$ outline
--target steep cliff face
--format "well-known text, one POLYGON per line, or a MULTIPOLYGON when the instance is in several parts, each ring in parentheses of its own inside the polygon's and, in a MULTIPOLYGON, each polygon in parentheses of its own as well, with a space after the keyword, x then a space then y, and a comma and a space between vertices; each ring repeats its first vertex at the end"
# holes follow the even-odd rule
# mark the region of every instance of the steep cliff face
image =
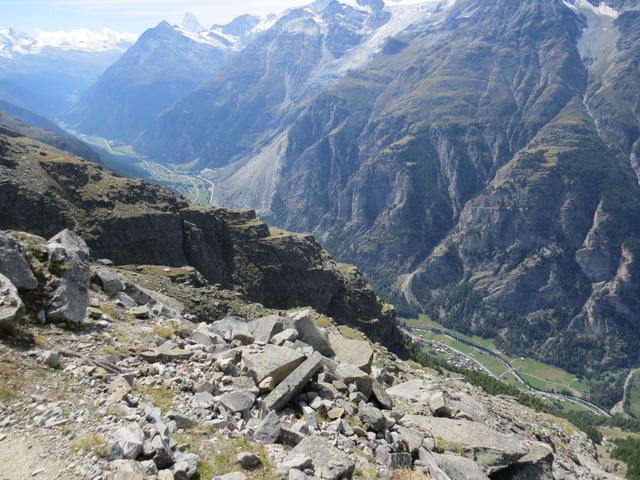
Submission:
POLYGON ((98 166, 68 155, 27 138, 2 136, 3 147, 0 168, 0 203, 3 207, 0 228, 23 230, 47 237, 64 228, 72 228, 86 240, 96 258, 107 258, 120 265, 140 264, 195 267, 210 283, 236 290, 246 298, 273 308, 287 308, 308 305, 323 313, 358 325, 378 339, 392 339, 393 346, 400 347, 400 340, 395 333, 395 311, 379 299, 360 273, 352 267, 338 263, 311 237, 279 231, 272 233, 266 224, 257 219, 254 212, 196 207, 159 187, 120 177, 98 166))

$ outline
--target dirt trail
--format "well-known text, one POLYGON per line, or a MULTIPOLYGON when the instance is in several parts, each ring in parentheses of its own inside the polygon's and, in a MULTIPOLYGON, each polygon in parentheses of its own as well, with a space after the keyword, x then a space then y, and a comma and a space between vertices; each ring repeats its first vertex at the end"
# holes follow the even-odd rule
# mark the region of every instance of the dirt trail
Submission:
POLYGON ((0 433, 0 476, 0 480, 54 480, 60 478, 60 467, 56 460, 50 457, 50 451, 41 441, 35 438, 26 438, 13 434, 6 434, 0 433))

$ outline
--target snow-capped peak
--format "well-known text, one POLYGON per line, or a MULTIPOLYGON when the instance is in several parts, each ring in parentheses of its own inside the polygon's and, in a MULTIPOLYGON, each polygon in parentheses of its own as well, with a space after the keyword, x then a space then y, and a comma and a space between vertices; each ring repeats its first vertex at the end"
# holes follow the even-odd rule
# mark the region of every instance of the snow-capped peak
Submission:
POLYGON ((181 25, 181 29, 187 32, 198 34, 202 32, 206 31, 206 28, 201 25, 194 14, 187 12, 184 17, 181 25))
POLYGON ((64 50, 82 51, 91 52, 124 51, 136 41, 138 35, 106 29, 101 32, 95 32, 84 28, 67 31, 37 31, 35 35, 31 36, 25 33, 17 32, 12 28, 0 31, 0 56, 10 58, 14 55, 26 55, 37 54, 46 48, 54 48, 64 50))

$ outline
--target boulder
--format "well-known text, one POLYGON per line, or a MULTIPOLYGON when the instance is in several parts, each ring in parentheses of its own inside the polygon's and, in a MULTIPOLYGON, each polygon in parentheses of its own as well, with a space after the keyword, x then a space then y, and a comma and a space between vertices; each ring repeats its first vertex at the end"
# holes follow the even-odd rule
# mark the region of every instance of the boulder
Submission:
POLYGON ((368 374, 353 365, 347 364, 339 364, 335 371, 336 375, 346 384, 355 384, 359 392, 360 392, 367 398, 369 398, 371 394, 373 386, 373 380, 368 374))
POLYGON ((372 430, 378 432, 384 430, 386 426, 386 419, 383 413, 378 409, 374 407, 366 407, 360 411, 360 418, 364 424, 372 430))
POLYGON ((298 332, 293 328, 288 328, 279 333, 275 335, 271 338, 270 342, 276 345, 281 346, 287 342, 295 342, 298 337, 298 332))
POLYGON ((18 323, 23 317, 25 310, 24 304, 18 294, 17 288, 12 283, 9 278, 2 274, 0 274, 0 330, 5 331, 13 331, 16 327, 18 323))
POLYGON ((211 346, 225 343, 224 339, 219 335, 211 331, 208 324, 202 322, 197 325, 195 329, 191 333, 189 339, 191 341, 194 343, 205 346, 211 346))
POLYGON ((299 335, 298 339, 312 347, 316 351, 320 353, 326 357, 330 357, 334 356, 334 352, 330 346, 326 330, 318 327, 313 320, 308 310, 303 310, 289 315, 288 320, 292 327, 296 329, 299 335))
POLYGON ((129 310, 129 314, 138 319, 148 319, 150 316, 151 311, 147 305, 143 305, 139 306, 135 306, 129 310))
POLYGON ((98 268, 93 276, 95 283, 97 283, 108 296, 114 297, 125 290, 125 283, 121 276, 115 272, 106 268, 98 268))
POLYGON ((335 354, 335 359, 339 362, 353 365, 367 373, 371 373, 371 366, 373 359, 373 350, 368 342, 364 341, 349 339, 336 332, 331 332, 328 337, 330 345, 335 354))
POLYGON ((175 480, 189 480, 195 477, 199 459, 198 455, 190 453, 183 453, 176 450, 175 457, 175 464, 170 468, 175 480))
POLYGON ((111 445, 111 457, 114 459, 127 459, 134 460, 142 454, 144 441, 144 434, 141 428, 136 424, 132 424, 126 427, 122 427, 117 430, 114 441, 111 445))
POLYGON ((267 411, 272 410, 278 410, 282 408, 302 390, 313 376, 321 370, 323 357, 320 353, 314 352, 311 356, 300 365, 282 382, 264 399, 264 406, 267 411))
POLYGON ((239 317, 229 316, 221 320, 212 323, 210 328, 215 333, 221 336, 227 341, 240 340, 243 344, 248 345, 254 342, 254 338, 249 330, 246 320, 239 317))
MULTIPOLYGON (((552 480, 555 478, 553 474, 553 467, 554 457, 552 449, 548 445, 541 443, 535 443, 530 446, 530 452, 520 459, 516 465, 509 469, 507 473, 510 480, 552 480)), ((500 471, 500 476, 504 473, 500 471)))
POLYGON ((516 463, 529 452, 524 442, 514 435, 509 435, 498 432, 476 422, 461 419, 453 420, 445 418, 430 417, 418 415, 408 415, 403 418, 414 423, 417 428, 432 435, 436 443, 436 447, 442 454, 451 451, 476 461, 484 471, 488 475, 508 467, 516 463))
POLYGON ((420 448, 423 444, 423 434, 412 428, 398 425, 395 430, 401 435, 401 441, 404 446, 406 450, 414 456, 417 456, 418 452, 420 448))
POLYGON ((24 255, 21 247, 17 240, 5 232, 0 231, 0 274, 4 275, 19 289, 32 290, 38 286, 38 282, 33 273, 29 264, 24 255))
POLYGON ((468 458, 452 455, 446 455, 431 453, 432 456, 438 466, 448 475, 451 480, 489 480, 489 478, 483 471, 477 463, 468 458))
POLYGON ((304 439, 291 451, 285 460, 286 462, 294 457, 307 457, 311 458, 315 476, 321 479, 330 480, 337 480, 345 478, 351 478, 355 468, 355 463, 350 457, 330 444, 325 440, 320 437, 312 436, 304 439))
POLYGON ((191 399, 191 405, 195 408, 201 408, 206 409, 212 407, 215 403, 215 397, 210 393, 205 391, 201 392, 195 393, 191 399))
POLYGON ((109 463, 108 468, 112 473, 113 480, 144 480, 145 473, 145 469, 143 464, 134 460, 117 459, 109 463))
POLYGON ((260 423, 254 432, 253 439, 259 443, 268 444, 272 444, 277 442, 281 432, 282 428, 280 417, 276 412, 272 410, 267 415, 260 423))
POLYGON ((84 240, 70 230, 66 229, 50 239, 46 245, 49 252, 48 270, 57 277, 55 284, 57 284, 46 312, 47 319, 56 322, 68 322, 78 324, 83 322, 89 302, 88 290, 90 282, 90 255, 89 250, 84 240))
POLYGON ((242 357, 244 364, 251 373, 258 384, 268 377, 272 377, 275 387, 287 377, 307 358, 302 354, 294 350, 269 344, 257 349, 248 347, 243 350, 242 357))
POLYGON ((391 397, 384 389, 379 383, 373 380, 371 394, 372 398, 376 400, 383 409, 389 410, 393 409, 393 401, 391 397))
POLYGON ((235 391, 219 396, 216 400, 229 411, 233 413, 246 411, 250 410, 254 403, 255 403, 256 395, 249 391, 235 391))
POLYGON ((252 321, 247 324, 249 331, 253 337, 255 342, 259 342, 268 343, 273 336, 281 332, 282 332, 283 326, 282 318, 276 315, 269 315, 252 321))

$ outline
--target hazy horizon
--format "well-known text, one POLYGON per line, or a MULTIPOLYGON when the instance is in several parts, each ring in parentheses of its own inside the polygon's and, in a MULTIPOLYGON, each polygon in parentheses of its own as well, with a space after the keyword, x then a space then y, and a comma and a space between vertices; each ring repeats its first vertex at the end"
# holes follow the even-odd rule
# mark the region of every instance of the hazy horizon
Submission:
POLYGON ((226 23, 242 14, 264 15, 281 12, 285 9, 310 3, 310 0, 245 0, 234 2, 227 2, 220 0, 189 0, 181 2, 174 0, 136 0, 130 1, 116 0, 3 0, 3 12, 0 28, 11 28, 25 32, 70 30, 80 28, 87 28, 98 32, 106 28, 123 32, 140 33, 164 20, 174 24, 179 23, 187 11, 193 13, 204 26, 226 23))

